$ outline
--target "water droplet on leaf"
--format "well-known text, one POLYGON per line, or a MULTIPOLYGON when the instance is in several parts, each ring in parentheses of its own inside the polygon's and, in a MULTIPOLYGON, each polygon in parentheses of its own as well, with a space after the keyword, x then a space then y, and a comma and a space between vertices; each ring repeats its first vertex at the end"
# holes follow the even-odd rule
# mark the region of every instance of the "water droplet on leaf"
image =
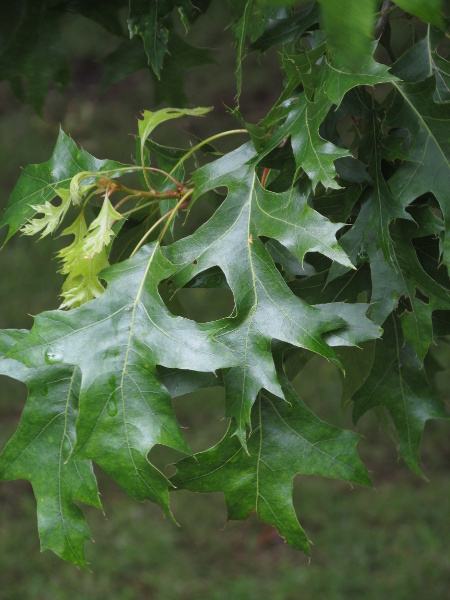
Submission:
POLYGON ((112 417, 116 415, 118 411, 117 403, 115 398, 116 384, 116 376, 111 376, 108 380, 109 385, 111 392, 107 405, 107 409, 108 415, 112 417))
POLYGON ((63 357, 62 354, 54 352, 46 351, 45 354, 45 362, 48 364, 53 364, 62 362, 63 357))
POLYGON ((117 414, 118 410, 117 403, 113 395, 110 399, 108 402, 107 407, 107 412, 109 416, 113 417, 117 414))
POLYGON ((356 258, 356 262, 357 264, 361 264, 365 262, 369 259, 369 256, 364 246, 361 246, 356 258))

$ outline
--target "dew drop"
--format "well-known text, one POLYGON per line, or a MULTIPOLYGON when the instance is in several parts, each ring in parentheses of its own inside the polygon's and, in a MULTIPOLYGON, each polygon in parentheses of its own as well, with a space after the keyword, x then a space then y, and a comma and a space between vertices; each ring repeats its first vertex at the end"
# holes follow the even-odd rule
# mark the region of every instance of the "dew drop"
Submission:
POLYGON ((113 374, 108 380, 108 382, 110 389, 110 396, 107 405, 107 411, 109 416, 113 417, 117 414, 118 410, 117 403, 115 398, 116 384, 116 378, 113 374))
POLYGON ((110 399, 108 402, 107 407, 107 412, 109 416, 113 417, 117 414, 118 410, 117 403, 113 395, 110 399))
POLYGON ((369 259, 369 256, 364 246, 361 246, 356 258, 356 260, 357 264, 361 264, 365 262, 369 259))
POLYGON ((45 362, 48 364, 53 364, 62 362, 63 357, 62 354, 54 352, 46 351, 45 354, 45 362))

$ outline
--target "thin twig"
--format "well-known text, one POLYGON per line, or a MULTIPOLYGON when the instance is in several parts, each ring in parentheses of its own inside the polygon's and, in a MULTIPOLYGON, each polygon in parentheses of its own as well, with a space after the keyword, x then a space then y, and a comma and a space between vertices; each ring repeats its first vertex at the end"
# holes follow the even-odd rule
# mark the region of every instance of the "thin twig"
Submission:
POLYGON ((381 15, 377 22, 375 29, 375 39, 379 39, 383 33, 388 23, 389 19, 390 12, 394 6, 394 2, 390 0, 384 0, 381 9, 381 15))
POLYGON ((161 240, 165 233, 175 213, 181 208, 185 206, 189 202, 188 198, 194 193, 194 189, 190 189, 180 200, 174 208, 166 213, 159 219, 153 225, 146 233, 141 239, 129 257, 132 258, 145 242, 153 231, 168 217, 168 220, 159 238, 161 240))

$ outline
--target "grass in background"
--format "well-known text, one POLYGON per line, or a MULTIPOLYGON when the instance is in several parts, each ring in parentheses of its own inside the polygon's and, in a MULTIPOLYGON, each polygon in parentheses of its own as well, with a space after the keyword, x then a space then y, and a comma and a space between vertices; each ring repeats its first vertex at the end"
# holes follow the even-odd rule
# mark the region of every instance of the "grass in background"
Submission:
MULTIPOLYGON (((81 572, 47 552, 40 555, 36 528, 35 505, 29 486, 25 482, 3 483, 0 487, 0 536, 1 600, 29 599, 34 600, 80 600, 86 597, 115 600, 146 598, 157 600, 227 599, 231 598, 289 600, 371 598, 446 600, 450 583, 448 560, 450 533, 448 525, 448 499, 450 492, 449 468, 432 456, 450 456, 450 449, 444 428, 436 427, 425 438, 429 483, 416 477, 403 465, 396 465, 392 444, 386 436, 379 436, 371 462, 376 489, 352 488, 346 483, 299 475, 295 481, 295 504, 300 519, 313 543, 311 560, 285 545, 274 530, 252 517, 246 521, 226 523, 226 513, 222 494, 196 495, 183 491, 172 494, 172 509, 181 526, 177 527, 150 503, 140 504, 128 497, 97 468, 106 518, 98 511, 87 508, 88 519, 96 544, 87 544, 87 553, 93 573, 81 572)), ((223 390, 211 388, 176 400, 176 409, 194 450, 204 449, 224 432, 226 422, 218 420, 224 409, 223 390)), ((317 381, 333 383, 333 367, 323 362, 311 370, 309 380, 302 384, 304 398, 313 408, 334 402, 339 383, 326 390, 317 385, 317 381)), ((154 457, 161 466, 172 461, 177 455, 158 449, 154 457)), ((359 442, 364 454, 373 452, 367 439, 359 442)), ((366 434, 376 436, 374 424, 366 424, 366 434)))

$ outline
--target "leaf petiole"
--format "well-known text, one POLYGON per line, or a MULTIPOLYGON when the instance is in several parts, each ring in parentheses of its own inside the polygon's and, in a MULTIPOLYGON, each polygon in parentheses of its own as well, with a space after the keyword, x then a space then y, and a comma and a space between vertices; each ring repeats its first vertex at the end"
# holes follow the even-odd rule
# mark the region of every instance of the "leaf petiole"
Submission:
POLYGON ((175 207, 166 213, 159 219, 153 225, 146 233, 141 239, 133 251, 130 255, 130 258, 134 256, 136 253, 142 246, 154 230, 167 218, 168 219, 158 239, 160 242, 164 236, 174 216, 179 209, 188 203, 188 199, 193 193, 195 189, 190 189, 180 200, 175 207))
POLYGON ((178 167, 182 164, 199 149, 205 145, 211 142, 221 138, 229 135, 249 133, 246 129, 237 129, 235 130, 231 130, 224 132, 219 133, 207 138, 191 148, 178 162, 173 168, 170 173, 175 172, 178 167))

